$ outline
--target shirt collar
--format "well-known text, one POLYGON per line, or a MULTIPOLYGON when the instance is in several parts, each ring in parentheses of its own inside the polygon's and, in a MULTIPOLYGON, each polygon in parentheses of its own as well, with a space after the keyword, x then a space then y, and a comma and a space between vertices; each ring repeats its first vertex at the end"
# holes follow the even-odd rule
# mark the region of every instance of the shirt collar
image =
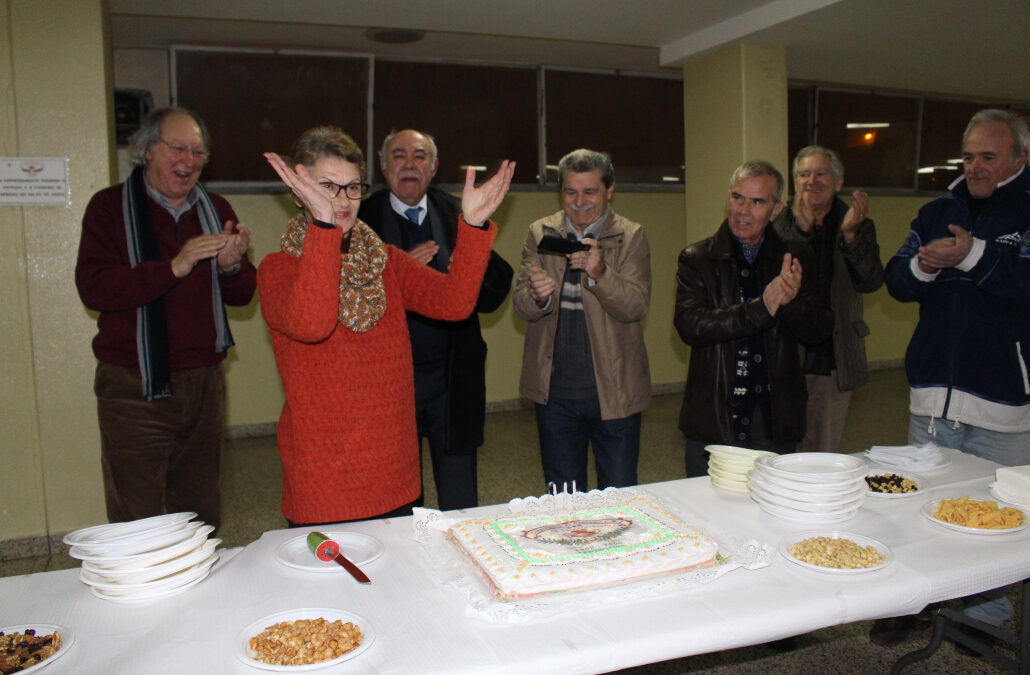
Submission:
POLYGON ((421 207, 419 214, 419 224, 422 224, 427 214, 427 195, 423 195, 422 199, 413 207, 408 205, 403 202, 394 194, 390 192, 389 196, 391 207, 397 214, 407 219, 406 210, 410 208, 421 207))
POLYGON ((168 199, 163 195, 151 187, 144 172, 144 181, 147 193, 151 198, 172 215, 175 221, 178 222, 182 215, 192 209, 199 199, 200 196, 198 187, 195 184, 190 190, 182 207, 178 209, 172 206, 168 199))
POLYGON ((589 236, 595 239, 599 239, 600 234, 611 210, 609 205, 603 214, 586 228, 583 235, 580 235, 578 230, 572 225, 567 216, 563 216, 565 228, 567 232, 574 234, 577 240, 581 241, 585 236, 589 236))
POLYGON ((753 265, 757 257, 765 238, 764 233, 759 241, 754 245, 750 245, 735 236, 734 238, 740 246, 743 254, 745 258, 750 265, 753 265))

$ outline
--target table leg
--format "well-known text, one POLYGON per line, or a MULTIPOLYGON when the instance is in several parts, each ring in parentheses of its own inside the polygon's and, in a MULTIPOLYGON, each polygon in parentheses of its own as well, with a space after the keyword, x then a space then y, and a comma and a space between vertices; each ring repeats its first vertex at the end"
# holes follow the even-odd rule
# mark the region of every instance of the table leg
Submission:
POLYGON ((905 667, 917 661, 927 658, 936 652, 945 638, 950 639, 973 649, 996 666, 1023 675, 1030 675, 1030 579, 1022 581, 1022 609, 1020 619, 1020 628, 1018 636, 982 622, 967 617, 940 604, 931 609, 934 620, 934 630, 930 643, 925 647, 902 656, 894 665, 891 671, 892 675, 899 675, 905 667), (1000 654, 991 646, 974 636, 959 629, 959 625, 969 626, 977 631, 977 635, 986 634, 999 640, 1018 646, 1018 657, 1014 660, 1000 654))

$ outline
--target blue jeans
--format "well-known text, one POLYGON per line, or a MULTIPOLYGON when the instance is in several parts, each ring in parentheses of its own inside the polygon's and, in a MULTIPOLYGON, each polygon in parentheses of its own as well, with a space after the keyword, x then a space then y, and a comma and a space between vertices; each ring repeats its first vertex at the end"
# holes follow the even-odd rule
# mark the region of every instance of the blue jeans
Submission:
POLYGON ((545 482, 556 483, 559 492, 567 482, 570 492, 574 481, 578 491, 587 492, 587 447, 589 442, 594 451, 597 473, 598 489, 637 485, 637 467, 640 443, 641 413, 618 419, 602 420, 598 398, 576 399, 565 399, 552 396, 546 405, 536 404, 537 424, 545 482))
POLYGON ((938 446, 954 449, 1008 466, 1016 466, 1030 464, 1030 432, 1008 433, 988 430, 983 428, 939 418, 933 418, 934 435, 929 430, 931 417, 911 415, 908 438, 909 444, 920 445, 933 441, 938 446))

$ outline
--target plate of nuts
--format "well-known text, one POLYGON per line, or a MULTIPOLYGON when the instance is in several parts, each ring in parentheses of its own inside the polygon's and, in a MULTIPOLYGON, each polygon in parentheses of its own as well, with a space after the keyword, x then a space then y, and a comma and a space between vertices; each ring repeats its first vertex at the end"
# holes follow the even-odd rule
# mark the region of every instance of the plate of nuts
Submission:
POLYGON ((874 498, 882 498, 893 499, 909 497, 918 494, 924 489, 926 479, 911 473, 903 473, 886 472, 882 473, 870 473, 864 477, 869 490, 868 496, 874 498))
POLYGON ((350 612, 327 608, 305 608, 278 612, 254 621, 240 632, 235 641, 235 654, 240 661, 259 669, 284 672, 301 672, 329 667, 359 656, 371 646, 376 636, 374 628, 366 619, 350 612))
POLYGON ((893 559, 893 554, 887 546, 875 539, 854 533, 824 530, 798 533, 790 536, 781 541, 779 551, 789 561, 803 567, 825 573, 848 574, 871 572, 885 568, 893 559))

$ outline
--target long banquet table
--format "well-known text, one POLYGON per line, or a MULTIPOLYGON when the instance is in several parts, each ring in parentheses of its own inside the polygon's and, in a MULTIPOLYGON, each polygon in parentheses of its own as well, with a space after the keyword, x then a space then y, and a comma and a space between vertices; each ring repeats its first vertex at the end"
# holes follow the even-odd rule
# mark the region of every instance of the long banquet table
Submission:
MULTIPOLYGON (((862 574, 828 574, 807 570, 775 554, 766 568, 733 570, 702 587, 590 609, 521 625, 493 625, 466 616, 466 598, 441 583, 412 534, 411 518, 372 521, 333 527, 372 535, 385 543, 385 555, 363 567, 373 583, 360 586, 347 575, 305 572, 282 565, 275 558, 276 546, 304 530, 271 530, 246 547, 227 550, 209 578, 187 592, 143 606, 116 605, 94 597, 74 569, 0 579, 0 627, 38 622, 66 626, 75 634, 75 644, 46 673, 260 673, 234 656, 233 646, 239 632, 255 620, 278 611, 309 607, 339 608, 359 614, 373 623, 378 636, 366 652, 325 672, 344 673, 596 673, 685 656, 766 642, 838 624, 915 612, 930 604, 1030 578, 1030 530, 993 536, 973 535, 946 530, 921 516, 918 509, 930 499, 985 493, 997 465, 949 450, 952 467, 928 478, 932 487, 927 495, 891 500, 868 499, 854 519, 830 528, 793 523, 764 514, 748 496, 720 492, 705 477, 643 486, 670 506, 690 511, 730 532, 775 546, 785 535, 815 529, 837 529, 877 538, 891 549, 896 559, 884 569, 862 574)), ((469 512, 499 511, 494 505, 469 512)))

